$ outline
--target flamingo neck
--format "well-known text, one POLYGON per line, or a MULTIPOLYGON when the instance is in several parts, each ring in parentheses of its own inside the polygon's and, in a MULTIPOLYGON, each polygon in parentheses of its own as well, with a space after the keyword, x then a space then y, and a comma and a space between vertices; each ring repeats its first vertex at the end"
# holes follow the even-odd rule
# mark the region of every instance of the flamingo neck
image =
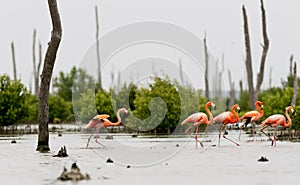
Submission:
POLYGON ((109 124, 111 125, 109 126, 116 126, 120 125, 121 121, 120 112, 120 110, 118 110, 117 115, 117 122, 109 124))
POLYGON ((234 119, 231 121, 236 122, 239 120, 239 116, 237 112, 235 111, 235 107, 233 107, 232 110, 233 116, 234 114, 234 119))
POLYGON ((288 113, 289 110, 286 110, 286 116, 288 120, 288 123, 284 123, 284 127, 290 127, 292 123, 292 121, 288 113))
POLYGON ((258 111, 259 112, 261 117, 265 114, 264 113, 263 109, 260 109, 262 108, 258 105, 256 105, 256 107, 258 111))
POLYGON ((210 118, 209 119, 208 124, 211 124, 213 121, 213 116, 208 107, 208 105, 206 105, 206 111, 208 114, 210 118))

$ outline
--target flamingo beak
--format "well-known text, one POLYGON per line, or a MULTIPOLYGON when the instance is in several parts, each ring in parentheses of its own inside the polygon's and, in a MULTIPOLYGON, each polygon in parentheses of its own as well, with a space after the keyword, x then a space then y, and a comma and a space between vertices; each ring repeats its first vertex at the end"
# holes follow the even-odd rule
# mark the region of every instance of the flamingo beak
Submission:
POLYGON ((294 109, 291 109, 292 114, 294 117, 295 113, 294 109))
POLYGON ((216 105, 214 104, 212 104, 213 109, 216 110, 216 105))
POLYGON ((240 108, 238 106, 237 110, 238 108, 238 113, 240 113, 240 108))
POLYGON ((264 107, 262 104, 261 107, 262 111, 264 107))

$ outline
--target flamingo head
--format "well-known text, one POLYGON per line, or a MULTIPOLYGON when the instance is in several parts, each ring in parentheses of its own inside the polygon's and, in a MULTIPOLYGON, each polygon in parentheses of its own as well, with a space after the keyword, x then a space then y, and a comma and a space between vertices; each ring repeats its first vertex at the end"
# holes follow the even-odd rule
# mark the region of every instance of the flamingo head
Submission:
POLYGON ((215 110, 216 109, 216 105, 212 102, 207 102, 206 106, 209 107, 210 106, 211 107, 215 110))
POLYGON ((255 103, 257 107, 261 107, 259 108, 263 109, 263 102, 259 101, 255 101, 257 102, 255 103))
POLYGON ((123 113, 128 114, 129 113, 127 109, 126 108, 122 108, 118 110, 121 112, 125 112, 123 113))
POLYGON ((233 112, 236 108, 239 114, 240 112, 240 108, 238 104, 234 104, 236 105, 233 105, 232 110, 233 112))
POLYGON ((293 116, 295 112, 292 106, 290 106, 286 108, 286 111, 289 111, 290 110, 293 116))

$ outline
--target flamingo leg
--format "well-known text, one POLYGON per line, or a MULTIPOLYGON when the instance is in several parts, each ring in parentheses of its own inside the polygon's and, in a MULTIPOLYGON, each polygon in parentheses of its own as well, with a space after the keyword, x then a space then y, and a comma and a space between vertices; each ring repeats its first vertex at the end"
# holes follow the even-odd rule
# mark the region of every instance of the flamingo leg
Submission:
POLYGON ((88 141, 86 147, 87 149, 91 138, 93 134, 91 134, 88 139, 88 141))
POLYGON ((224 138, 228 140, 229 141, 230 141, 238 146, 240 146, 238 143, 230 139, 225 136, 226 128, 224 129, 223 138, 224 138))
POLYGON ((274 140, 273 138, 271 146, 274 146, 272 145, 276 146, 276 126, 274 129, 274 140))
POLYGON ((264 132, 264 129, 268 127, 270 125, 267 125, 263 127, 263 129, 262 127, 260 131, 268 137, 272 142, 271 146, 272 144, 273 146, 273 139, 268 135, 264 132))
POLYGON ((219 130, 219 135, 218 146, 220 146, 220 144, 221 132, 224 126, 222 123, 219 130))
POLYGON ((198 140, 197 135, 198 135, 197 132, 195 137, 194 137, 191 135, 189 131, 190 131, 190 130, 193 126, 193 125, 189 127, 185 132, 185 134, 196 140, 196 149, 197 147, 197 142, 199 142, 202 147, 204 147, 202 142, 198 140))
POLYGON ((243 127, 244 129, 245 122, 241 122, 244 124, 240 127, 240 130, 238 140, 240 140, 242 129, 243 127))
POLYGON ((98 141, 98 135, 95 140, 96 143, 100 144, 103 148, 107 148, 107 147, 98 141))
POLYGON ((254 142, 254 136, 255 124, 252 120, 251 122, 252 126, 252 142, 254 142))

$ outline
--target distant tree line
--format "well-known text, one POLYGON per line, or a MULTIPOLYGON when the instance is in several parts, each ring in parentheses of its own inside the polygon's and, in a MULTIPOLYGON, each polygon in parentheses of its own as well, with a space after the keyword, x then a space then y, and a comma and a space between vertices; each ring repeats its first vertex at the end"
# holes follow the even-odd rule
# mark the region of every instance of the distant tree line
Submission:
MULTIPOLYGON (((172 80, 167 77, 163 78, 156 77, 149 83, 149 87, 138 87, 134 84, 124 84, 120 87, 112 87, 108 90, 95 88, 94 91, 88 88, 96 84, 95 79, 82 69, 77 69, 73 67, 70 72, 66 73, 62 72, 53 79, 53 91, 49 97, 49 123, 75 122, 75 117, 83 123, 87 123, 96 114, 110 114, 112 120, 116 120, 115 110, 122 107, 129 109, 131 113, 125 120, 128 127, 155 133, 170 133, 176 128, 181 118, 197 111, 204 111, 204 105, 207 100, 202 94, 201 90, 196 91, 192 87, 180 85, 176 80, 172 80), (72 101, 72 96, 74 92, 83 92, 76 96, 80 97, 72 101), (162 101, 157 101, 151 102, 154 98, 159 97, 162 101), (150 115, 153 111, 157 115, 150 115)), ((38 98, 30 91, 18 80, 12 80, 5 74, 0 77, 0 126, 6 126, 21 123, 37 123, 38 109, 38 98)), ((259 93, 258 99, 264 102, 264 110, 265 114, 262 120, 272 114, 279 113, 284 114, 285 107, 290 105, 294 90, 292 81, 294 80, 291 73, 282 83, 282 87, 274 87, 264 90, 259 93)), ((245 112, 249 110, 249 92, 245 90, 240 93, 240 97, 234 101, 239 104, 242 110, 241 115, 245 112)), ((298 113, 292 116, 293 122, 292 129, 300 129, 300 117, 298 113)), ((299 92, 295 108, 296 112, 300 112, 300 98, 299 92)), ((218 107, 218 96, 210 100, 215 101, 218 107)), ((221 107, 219 112, 223 111, 221 107)))

